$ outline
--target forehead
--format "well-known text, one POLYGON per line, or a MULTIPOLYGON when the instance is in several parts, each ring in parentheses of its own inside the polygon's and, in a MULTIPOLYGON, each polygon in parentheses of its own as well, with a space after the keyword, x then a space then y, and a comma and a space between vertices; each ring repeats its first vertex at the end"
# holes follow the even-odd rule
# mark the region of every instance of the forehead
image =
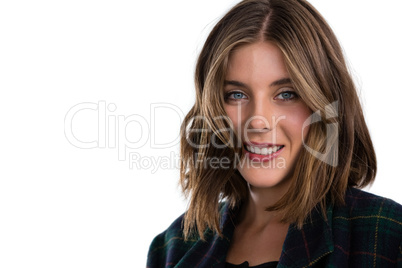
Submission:
POLYGON ((274 81, 280 79, 289 77, 281 50, 274 44, 270 42, 260 42, 256 43, 241 46, 233 51, 229 57, 227 73, 226 74, 226 80, 240 80, 243 82, 250 82, 258 80, 266 80, 266 82, 274 81))

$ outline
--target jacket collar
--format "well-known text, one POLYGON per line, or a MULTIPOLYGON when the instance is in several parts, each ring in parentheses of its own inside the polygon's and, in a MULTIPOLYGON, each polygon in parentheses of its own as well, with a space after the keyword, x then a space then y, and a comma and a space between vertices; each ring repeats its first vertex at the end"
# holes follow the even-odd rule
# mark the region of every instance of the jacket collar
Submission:
MULTIPOLYGON (((334 250, 334 246, 332 232, 332 221, 333 207, 329 205, 326 212, 327 218, 326 220, 323 216, 320 209, 316 208, 312 211, 311 216, 306 222, 301 229, 292 224, 289 227, 288 232, 283 247, 278 267, 310 267, 322 259, 334 250)), ((221 225, 223 232, 224 239, 230 242, 235 228, 235 219, 239 209, 230 210, 227 204, 221 209, 223 210, 221 225)), ((224 251, 227 252, 228 248, 224 251)))
POLYGON ((322 259, 334 250, 334 246, 332 232, 332 216, 333 208, 331 205, 327 210, 327 219, 325 219, 319 209, 314 209, 309 220, 308 219, 301 229, 299 229, 294 225, 290 225, 283 247, 278 267, 284 267, 288 266, 295 267, 310 267, 322 259))
MULTIPOLYGON (((332 237, 332 207, 327 208, 327 217, 326 221, 318 209, 313 210, 310 220, 305 223, 300 230, 294 225, 290 225, 283 247, 278 267, 310 267, 335 250, 332 237)), ((189 252, 184 256, 181 262, 177 267, 186 267, 186 263, 194 263, 193 260, 197 260, 197 267, 225 267, 225 263, 226 257, 235 228, 235 220, 239 210, 238 208, 230 209, 227 203, 221 207, 221 223, 222 237, 210 232, 206 235, 206 241, 199 241, 194 244, 189 252)))

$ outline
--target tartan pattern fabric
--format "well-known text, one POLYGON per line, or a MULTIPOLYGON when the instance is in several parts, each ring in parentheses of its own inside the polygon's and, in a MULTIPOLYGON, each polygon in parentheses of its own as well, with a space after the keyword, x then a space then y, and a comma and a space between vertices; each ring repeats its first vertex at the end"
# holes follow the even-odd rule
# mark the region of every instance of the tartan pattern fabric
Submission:
MULTIPOLYGON (((402 206, 394 201, 356 189, 349 188, 345 197, 345 206, 327 207, 327 221, 318 210, 313 210, 311 220, 307 220, 302 229, 297 229, 294 225, 290 225, 283 247, 278 267, 402 267, 402 206)), ((221 225, 223 237, 218 236, 207 230, 205 242, 195 238, 184 242, 182 234, 182 223, 183 215, 173 222, 167 230, 156 237, 151 244, 148 254, 147 268, 170 267, 224 267, 226 256, 234 229, 234 224, 237 210, 230 210, 225 203, 221 208, 221 225)))

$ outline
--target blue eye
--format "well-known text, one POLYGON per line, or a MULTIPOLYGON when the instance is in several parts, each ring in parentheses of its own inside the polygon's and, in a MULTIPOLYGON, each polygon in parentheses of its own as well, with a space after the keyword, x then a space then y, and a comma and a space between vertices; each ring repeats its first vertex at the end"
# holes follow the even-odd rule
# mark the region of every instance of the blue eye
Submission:
POLYGON ((246 99, 247 97, 244 93, 240 92, 230 92, 226 94, 225 99, 236 100, 246 99))
POLYGON ((290 91, 286 91, 281 93, 277 96, 277 99, 283 100, 287 101, 285 100, 291 100, 297 97, 296 93, 290 91))
POLYGON ((239 92, 234 93, 232 94, 234 99, 239 99, 243 98, 244 94, 239 92))

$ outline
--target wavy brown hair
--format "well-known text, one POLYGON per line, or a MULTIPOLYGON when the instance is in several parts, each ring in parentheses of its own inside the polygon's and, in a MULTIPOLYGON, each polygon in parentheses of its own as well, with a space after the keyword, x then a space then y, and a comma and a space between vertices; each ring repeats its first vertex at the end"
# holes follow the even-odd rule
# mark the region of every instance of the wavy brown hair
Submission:
POLYGON ((295 168, 290 188, 281 199, 267 210, 281 212, 283 222, 293 223, 301 227, 314 207, 319 207, 324 215, 329 202, 333 204, 343 204, 347 187, 363 187, 373 182, 376 172, 376 156, 353 81, 347 68, 341 48, 332 30, 317 10, 304 0, 244 0, 232 8, 214 27, 207 39, 197 61, 195 75, 196 102, 185 118, 181 128, 181 156, 182 160, 180 169, 181 183, 184 192, 190 199, 189 208, 184 217, 184 234, 187 239, 193 232, 204 239, 204 233, 208 228, 220 234, 219 221, 219 203, 225 199, 233 208, 248 198, 247 184, 236 169, 236 164, 241 157, 241 149, 242 143, 236 135, 223 107, 223 89, 229 56, 233 50, 243 45, 264 41, 272 42, 282 51, 288 73, 297 92, 313 113, 313 123, 310 128, 295 168))

